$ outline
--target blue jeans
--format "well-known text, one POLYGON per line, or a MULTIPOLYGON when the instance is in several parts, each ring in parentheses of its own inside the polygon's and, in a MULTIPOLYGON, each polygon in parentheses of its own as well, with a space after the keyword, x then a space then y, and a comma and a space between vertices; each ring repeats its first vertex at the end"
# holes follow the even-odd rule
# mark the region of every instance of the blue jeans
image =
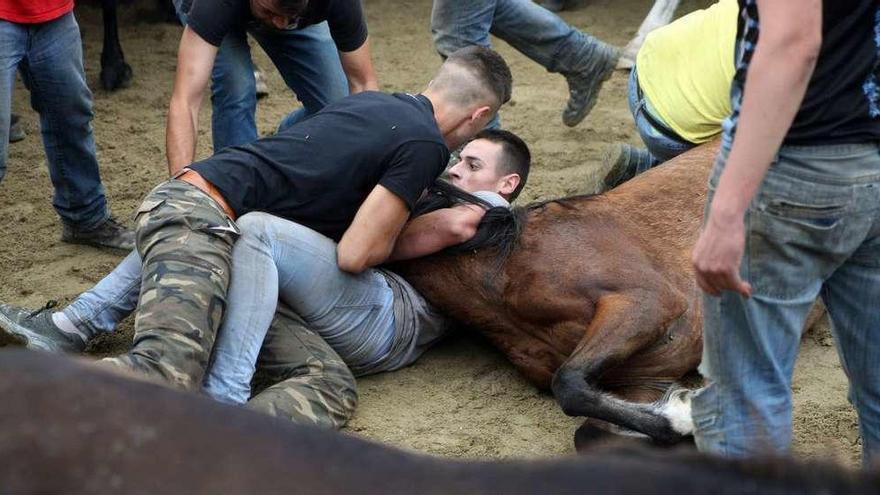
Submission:
MULTIPOLYGON (((300 225, 263 213, 250 213, 239 218, 237 223, 242 233, 233 250, 231 282, 227 296, 228 306, 225 319, 219 330, 205 384, 208 393, 222 401, 245 402, 248 398, 250 381, 258 354, 279 298, 290 303, 291 308, 306 321, 310 329, 321 335, 357 375, 363 370, 381 371, 381 363, 390 351, 394 336, 393 295, 382 274, 373 269, 356 276, 341 272, 336 265, 336 245, 329 239, 300 225)), ((118 323, 135 309, 139 298, 142 261, 134 250, 109 274, 90 290, 82 294, 62 311, 66 317, 88 338, 104 332, 112 332, 118 323)))
MULTIPOLYGON (((749 299, 728 291, 720 297, 704 297, 704 351, 701 369, 708 385, 694 396, 693 407, 696 443, 701 450, 729 456, 788 453, 792 435, 791 379, 804 321, 815 298, 821 296, 829 311, 840 357, 850 382, 850 400, 858 412, 866 464, 880 456, 880 248, 880 150, 876 144, 782 148, 746 213, 746 243, 741 269, 742 278, 751 283, 754 293, 749 299)), ((729 148, 723 147, 710 179, 710 196, 727 159, 729 148)))
POLYGON ((529 0, 470 0, 465 2, 453 0, 433 0, 431 27, 436 50, 444 57, 461 48, 474 45, 490 46, 490 33, 503 40, 551 72, 558 72, 568 76, 591 70, 591 64, 602 62, 604 50, 595 51, 606 46, 603 42, 570 26, 559 17, 529 0))
POLYGON ((87 231, 102 224, 109 216, 95 152, 95 144, 91 126, 92 114, 92 96, 86 82, 82 61, 82 44, 79 28, 72 12, 54 20, 38 24, 21 24, 0 20, 0 88, 0 181, 5 176, 11 109, 11 99, 16 71, 20 73, 31 94, 31 106, 40 115, 40 126, 51 179, 54 187, 53 205, 63 222, 87 231))
POLYGON ((227 312, 219 333, 204 387, 208 394, 218 400, 240 403, 246 402, 250 395, 250 385, 260 348, 273 317, 278 299, 282 300, 334 349, 356 375, 390 355, 395 334, 393 294, 383 275, 376 270, 368 270, 356 275, 341 271, 337 266, 335 242, 319 233, 295 223, 264 213, 248 213, 237 220, 242 234, 233 251, 232 283, 229 290, 227 312))
MULTIPOLYGON (((303 104, 303 108, 292 112, 283 119, 279 128, 284 128, 318 111, 328 104, 349 95, 348 83, 335 45, 326 22, 295 30, 279 30, 270 28, 254 21, 246 29, 233 30, 223 39, 213 67, 211 89, 212 111, 212 131, 214 151, 233 145, 245 144, 256 140, 258 136, 255 119, 256 103, 256 85, 253 73, 254 69, 247 37, 248 33, 256 40, 276 66, 285 82, 303 104)), ((186 15, 179 10, 179 1, 175 0, 181 22, 186 22, 186 15)))
MULTIPOLYGON (((652 167, 664 162, 696 146, 696 144, 690 142, 679 136, 673 131, 665 127, 661 128, 661 119, 654 115, 646 117, 648 111, 646 99, 642 93, 638 81, 637 68, 633 66, 628 83, 628 103, 638 132, 650 155, 652 167)), ((647 169, 639 169, 637 174, 645 171, 647 169)), ((646 159, 640 162, 645 163, 646 159)))

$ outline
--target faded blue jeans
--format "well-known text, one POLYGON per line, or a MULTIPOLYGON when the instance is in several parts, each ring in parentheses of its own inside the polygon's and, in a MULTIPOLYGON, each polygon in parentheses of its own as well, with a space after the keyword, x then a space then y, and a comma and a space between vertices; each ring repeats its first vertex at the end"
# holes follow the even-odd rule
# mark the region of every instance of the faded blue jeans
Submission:
POLYGON ((11 100, 16 72, 20 73, 25 84, 31 94, 31 106, 40 115, 40 127, 50 175, 54 188, 53 205, 63 222, 83 230, 89 230, 100 225, 109 217, 104 190, 99 171, 92 128, 92 95, 86 83, 82 60, 82 44, 79 28, 72 12, 52 21, 36 24, 21 24, 0 20, 0 124, 0 181, 5 176, 11 109, 11 100))
MULTIPOLYGON (((496 36, 548 70, 568 76, 584 73, 592 73, 606 62, 604 58, 610 47, 601 41, 569 25, 561 18, 530 0, 434 0, 432 9, 431 26, 435 48, 444 58, 460 48, 476 45, 490 47, 490 34, 496 36)), ((497 115, 486 128, 500 127, 497 115)))
POLYGON ((212 361, 205 379, 205 391, 215 399, 237 403, 245 403, 250 395, 250 385, 259 352, 273 317, 278 299, 282 300, 334 349, 356 376, 362 374, 362 370, 372 368, 391 354, 395 335, 392 290, 379 270, 367 270, 357 275, 344 272, 338 268, 334 241, 304 226, 264 213, 249 213, 236 220, 243 233, 233 251, 232 283, 228 295, 228 308, 215 345, 212 361))
MULTIPOLYGON (((746 214, 746 242, 740 275, 753 286, 753 295, 749 299, 727 291, 720 297, 704 297, 704 351, 701 371, 709 384, 692 398, 696 442, 700 450, 733 457, 767 454, 784 454, 789 451, 792 435, 791 378, 799 347, 802 327, 813 301, 820 295, 828 308, 840 357, 850 382, 849 399, 858 412, 865 464, 880 458, 880 268, 880 149, 877 144, 782 147, 746 214)), ((726 160, 729 149, 723 146, 710 179, 710 198, 726 160)))
MULTIPOLYGON (((231 283, 227 294, 228 308, 216 339, 212 359, 205 381, 206 392, 220 400, 243 403, 250 395, 250 382, 262 343, 280 298, 335 350, 355 374, 383 370, 382 363, 390 352, 395 335, 392 292, 379 270, 368 270, 357 276, 340 271, 336 263, 336 243, 316 232, 292 222, 263 213, 249 213, 236 220, 242 235, 233 247, 231 283)), ((140 288, 142 262, 134 250, 109 274, 90 290, 82 294, 62 311, 87 339, 104 332, 112 332, 118 323, 133 311, 137 304, 140 288)))
POLYGON ((640 174, 649 168, 660 164, 696 146, 696 144, 690 142, 679 136, 673 131, 663 125, 662 119, 653 114, 647 117, 649 103, 641 91, 638 80, 637 68, 633 66, 628 83, 628 103, 638 132, 650 156, 639 161, 639 167, 635 174, 640 174), (642 168, 649 163, 652 164, 647 168, 642 168))
MULTIPOLYGON (((228 146, 250 143, 258 138, 255 119, 256 103, 256 85, 253 73, 254 69, 247 37, 248 33, 257 41, 275 65, 287 85, 302 103, 304 107, 290 113, 280 123, 279 128, 285 128, 349 94, 348 82, 342 67, 338 52, 326 22, 299 29, 277 30, 252 20, 245 29, 233 30, 223 39, 213 67, 211 88, 213 145, 215 152, 228 146)), ((186 22, 186 14, 180 12, 180 0, 175 0, 181 22, 186 22)))

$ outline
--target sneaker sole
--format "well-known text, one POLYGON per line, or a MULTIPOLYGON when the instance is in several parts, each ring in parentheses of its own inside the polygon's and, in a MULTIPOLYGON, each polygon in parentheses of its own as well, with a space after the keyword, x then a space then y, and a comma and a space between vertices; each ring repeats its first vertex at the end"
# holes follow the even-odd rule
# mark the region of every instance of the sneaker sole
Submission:
POLYGON ((0 312, 0 347, 5 346, 15 346, 38 350, 53 352, 62 352, 54 344, 48 343, 40 336, 34 333, 11 320, 5 315, 0 312))

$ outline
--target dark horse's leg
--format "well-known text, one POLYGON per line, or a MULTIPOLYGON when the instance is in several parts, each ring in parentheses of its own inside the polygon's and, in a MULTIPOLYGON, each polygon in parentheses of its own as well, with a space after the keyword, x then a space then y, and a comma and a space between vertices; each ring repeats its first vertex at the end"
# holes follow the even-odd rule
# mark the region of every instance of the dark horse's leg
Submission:
POLYGON ((684 396, 669 397, 663 404, 639 403, 620 398, 599 388, 599 380, 609 370, 625 362, 636 353, 658 342, 671 322, 682 315, 687 307, 686 300, 660 282, 652 287, 646 276, 645 287, 629 292, 611 292, 598 300, 595 313, 583 339, 572 354, 553 376, 552 387, 554 395, 565 413, 572 416, 584 416, 597 419, 647 435, 657 442, 667 444, 676 443, 690 432, 689 404, 684 396))
POLYGON ((103 89, 110 91, 129 86, 132 78, 132 68, 125 62, 123 52, 119 41, 117 11, 117 0, 102 0, 102 9, 104 29, 103 47, 101 57, 101 69, 100 78, 103 89))

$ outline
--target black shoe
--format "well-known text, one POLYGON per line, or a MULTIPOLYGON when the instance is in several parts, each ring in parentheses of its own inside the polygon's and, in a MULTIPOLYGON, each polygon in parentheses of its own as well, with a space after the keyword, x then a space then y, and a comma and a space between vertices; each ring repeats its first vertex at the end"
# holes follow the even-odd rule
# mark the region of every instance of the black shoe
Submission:
POLYGON ((9 133, 9 142, 12 143, 20 141, 26 138, 26 134, 22 125, 21 122, 20 116, 16 114, 11 114, 11 117, 9 133))
POLYGON ((604 190, 609 190, 632 178, 642 171, 645 171, 655 165, 656 161, 650 153, 645 149, 641 149, 625 143, 615 143, 607 148, 603 157, 603 163, 608 171, 603 180, 604 190))
POLYGON ((73 226, 67 224, 63 224, 62 241, 75 244, 84 244, 99 247, 106 247, 129 251, 133 250, 135 246, 134 236, 134 232, 118 222, 111 216, 106 221, 96 228, 91 230, 81 230, 73 226))
POLYGON ((540 4, 542 7, 552 12, 557 13, 565 9, 565 0, 543 0, 540 4))
POLYGON ((594 50, 594 55, 600 59, 587 62, 588 69, 565 76, 569 86, 569 99, 562 115, 563 122, 566 126, 573 127, 579 124, 589 113, 595 104, 600 90, 603 83, 610 78, 616 66, 619 55, 619 51, 612 46, 603 44, 594 50))
POLYGON ((0 304, 0 346, 11 345, 24 346, 31 349, 53 352, 81 352, 85 349, 86 343, 80 336, 62 331, 52 320, 52 309, 57 305, 56 301, 50 301, 42 308, 35 311, 6 304, 0 304))

